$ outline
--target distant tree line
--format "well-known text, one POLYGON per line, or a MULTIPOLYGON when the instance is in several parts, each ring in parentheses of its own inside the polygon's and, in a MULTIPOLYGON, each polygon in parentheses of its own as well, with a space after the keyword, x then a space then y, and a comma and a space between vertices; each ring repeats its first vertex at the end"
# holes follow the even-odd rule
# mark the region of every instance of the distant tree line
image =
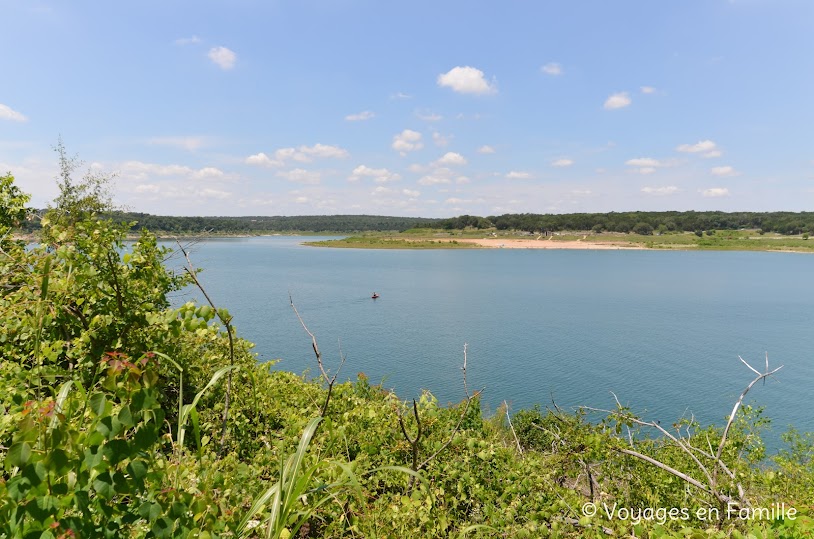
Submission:
POLYGON ((672 211, 668 212, 624 212, 557 214, 507 214, 485 217, 465 215, 442 220, 438 226, 449 230, 471 228, 484 229, 493 227, 499 230, 514 230, 543 233, 569 230, 650 234, 677 231, 694 231, 749 229, 786 234, 814 233, 814 212, 725 212, 715 211, 705 212, 691 211, 681 212, 672 211))
MULTIPOLYGON (((224 234, 259 234, 273 232, 328 232, 351 233, 371 231, 402 231, 412 228, 424 228, 437 227, 439 219, 361 215, 289 216, 191 217, 150 215, 146 213, 116 212, 112 214, 113 220, 136 223, 130 228, 133 233, 145 228, 155 233, 188 234, 201 234, 205 233, 224 234)), ((39 221, 35 219, 25 224, 24 231, 35 231, 39 226, 39 221)))
MULTIPOLYGON (((807 233, 814 234, 814 212, 700 212, 696 211, 674 212, 623 212, 556 214, 507 214, 485 217, 466 215, 443 219, 362 215, 200 217, 161 216, 144 213, 116 212, 111 216, 117 221, 134 222, 131 232, 137 232, 144 228, 157 233, 180 234, 259 234, 275 232, 327 232, 350 233, 382 231, 403 231, 415 228, 440 228, 448 230, 461 230, 466 228, 526 231, 532 233, 546 233, 562 231, 581 231, 634 233, 647 235, 670 232, 697 232, 717 230, 752 229, 789 235, 807 233)), ((32 219, 23 224, 23 231, 32 232, 39 228, 39 219, 32 219)))

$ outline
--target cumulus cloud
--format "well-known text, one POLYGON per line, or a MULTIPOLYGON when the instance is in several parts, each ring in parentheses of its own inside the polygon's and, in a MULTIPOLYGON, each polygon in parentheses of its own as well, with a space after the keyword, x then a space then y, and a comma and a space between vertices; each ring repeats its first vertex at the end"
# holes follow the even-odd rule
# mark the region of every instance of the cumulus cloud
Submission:
POLYGON ((723 197, 729 195, 729 190, 726 188, 710 188, 702 191, 702 195, 705 197, 723 197))
POLYGON ((484 145, 479 148, 478 148, 477 152, 481 154, 492 154, 496 153, 496 151, 492 146, 486 145, 484 145))
POLYGON ((26 116, 19 112, 14 110, 10 107, 4 104, 0 103, 0 119, 4 120, 8 120, 18 122, 25 122, 29 119, 26 116))
POLYGON ((451 184, 454 180, 458 183, 465 183, 469 180, 464 176, 459 175, 451 169, 445 167, 441 167, 434 170, 420 179, 418 184, 428 186, 442 184, 451 184))
POLYGON ((641 189, 641 192, 651 195, 660 195, 658 196, 671 195, 680 192, 679 188, 675 186, 670 186, 654 187, 646 186, 641 189))
POLYGON ((405 129, 401 133, 394 136, 391 147, 400 153, 400 155, 405 156, 408 152, 420 150, 423 146, 422 137, 421 133, 409 129, 405 129))
POLYGON ((121 164, 119 167, 120 172, 123 177, 134 180, 146 180, 154 176, 174 176, 183 177, 191 179, 208 179, 222 178, 226 177, 223 171, 214 167, 204 167, 200 169, 194 169, 187 166, 174 164, 164 165, 134 161, 128 161, 121 164))
POLYGON ((652 94, 656 92, 655 88, 651 86, 642 86, 640 89, 643 94, 652 94))
POLYGON ((628 93, 626 92, 619 92, 608 97, 604 104, 604 108, 607 110, 614 110, 624 108, 630 105, 632 101, 628 93))
POLYGON ((364 165, 361 165, 356 167, 348 178, 349 181, 358 181, 364 178, 370 178, 377 183, 385 183, 398 180, 401 178, 399 174, 391 172, 388 169, 384 168, 375 169, 364 165))
POLYGON ((437 132, 433 132, 432 137, 434 144, 438 147, 446 147, 449 143, 452 137, 443 135, 437 132))
POLYGON ((551 162, 551 166, 561 168, 573 166, 574 162, 572 159, 567 158, 561 158, 551 162))
POLYGON ((309 163, 317 159, 326 159, 330 158, 341 159, 348 157, 348 151, 338 146, 326 145, 318 143, 313 146, 301 146, 297 148, 292 147, 275 150, 271 156, 262 152, 251 155, 245 159, 245 164, 270 167, 280 167, 291 161, 302 163, 309 163))
POLYGON ((670 167, 675 165, 675 163, 670 161, 663 161, 647 157, 641 157, 628 160, 624 163, 630 167, 634 167, 634 171, 645 175, 654 173, 659 168, 670 167))
POLYGON ((739 175, 739 172, 735 170, 732 166, 719 166, 711 168, 711 174, 715 176, 722 177, 730 177, 739 175))
POLYGON ((350 114, 344 117, 346 121, 363 121, 371 119, 375 117, 375 113, 368 110, 366 110, 359 113, 354 114, 350 114))
POLYGON ((518 179, 522 180, 531 179, 532 175, 528 172, 522 171, 511 171, 505 175, 505 178, 510 180, 514 179, 518 179))
POLYGON ((718 157, 722 155, 722 153, 714 141, 708 140, 704 140, 693 144, 685 144, 679 145, 676 149, 677 151, 687 153, 700 154, 704 157, 709 158, 718 157))
POLYGON ((402 189, 402 193, 412 198, 416 198, 420 196, 420 191, 407 189, 402 189))
POLYGON ((466 160, 461 154, 454 152, 448 152, 443 156, 432 164, 435 166, 444 166, 448 165, 453 166, 460 166, 468 164, 466 160))
POLYGON ((560 76, 563 72, 562 68, 560 64, 555 62, 551 62, 541 67, 542 72, 552 76, 560 76))
POLYGON ((395 92, 397 93, 390 95, 391 99, 398 100, 403 100, 412 99, 413 96, 402 92, 395 92))
POLYGON ((321 174, 317 171, 309 171, 301 168, 297 168, 289 171, 281 171, 277 173, 277 176, 285 179, 291 182, 299 183, 307 185, 315 185, 319 184, 321 180, 321 174))
POLYGON ((494 82, 486 81, 483 71, 473 67, 467 66, 456 66, 446 73, 438 75, 437 80, 437 84, 442 87, 447 87, 458 93, 481 95, 492 94, 497 92, 494 82))
POLYGON ((223 46, 217 46, 219 47, 214 47, 209 50, 208 55, 209 59, 219 67, 224 70, 229 70, 233 68, 236 62, 237 57, 235 52, 223 46))

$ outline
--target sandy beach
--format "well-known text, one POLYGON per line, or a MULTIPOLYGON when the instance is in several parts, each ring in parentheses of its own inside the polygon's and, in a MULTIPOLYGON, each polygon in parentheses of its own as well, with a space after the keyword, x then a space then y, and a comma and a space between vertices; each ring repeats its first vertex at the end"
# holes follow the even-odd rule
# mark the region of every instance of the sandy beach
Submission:
POLYGON ((641 250, 646 248, 644 247, 616 244, 608 242, 597 242, 584 240, 564 241, 548 240, 522 239, 484 238, 482 239, 460 239, 454 240, 460 243, 470 243, 490 248, 523 249, 570 249, 593 250, 641 250))

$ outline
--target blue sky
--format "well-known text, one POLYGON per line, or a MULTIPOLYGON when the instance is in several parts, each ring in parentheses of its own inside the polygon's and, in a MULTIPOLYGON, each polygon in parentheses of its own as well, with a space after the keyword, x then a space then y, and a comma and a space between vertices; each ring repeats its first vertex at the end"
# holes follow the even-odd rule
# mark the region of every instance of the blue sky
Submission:
POLYGON ((814 203, 814 3, 809 0, 443 1, 390 2, 357 0, 116 2, 0 0, 0 172, 10 171, 39 208, 54 197, 57 162, 53 147, 61 136, 70 153, 78 155, 92 172, 115 174, 116 201, 135 211, 180 215, 288 215, 358 213, 419 216, 490 215, 512 212, 558 213, 642 210, 812 210, 814 203))

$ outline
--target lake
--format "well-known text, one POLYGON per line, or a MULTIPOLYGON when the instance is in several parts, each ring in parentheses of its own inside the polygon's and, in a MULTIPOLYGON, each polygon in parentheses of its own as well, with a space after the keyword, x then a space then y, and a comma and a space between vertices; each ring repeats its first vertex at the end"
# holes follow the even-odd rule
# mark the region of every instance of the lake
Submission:
MULTIPOLYGON (((311 237, 262 237, 200 241, 190 251, 194 264, 205 269, 199 276, 216 304, 231 310, 239 335, 255 343, 261 361, 280 359, 274 368, 318 374, 310 340, 289 305, 289 293, 318 342, 328 368, 339 365, 340 351, 348 357, 340 378, 354 378, 359 371, 408 400, 428 389, 443 403, 463 399, 461 371, 464 343, 468 343, 468 387, 483 390, 483 405, 488 414, 506 399, 513 411, 537 403, 572 408, 579 405, 613 408, 613 391, 622 403, 667 426, 683 415, 722 425, 738 396, 754 375, 738 360, 739 355, 761 371, 768 351, 770 367, 785 365, 775 378, 753 388, 746 401, 763 406, 774 426, 769 445, 791 423, 801 430, 814 431, 814 360, 814 290, 809 280, 814 273, 814 255, 748 252, 512 250, 368 250, 316 248, 299 245, 311 237)), ((179 303, 198 296, 189 290, 174 299, 179 303)))

